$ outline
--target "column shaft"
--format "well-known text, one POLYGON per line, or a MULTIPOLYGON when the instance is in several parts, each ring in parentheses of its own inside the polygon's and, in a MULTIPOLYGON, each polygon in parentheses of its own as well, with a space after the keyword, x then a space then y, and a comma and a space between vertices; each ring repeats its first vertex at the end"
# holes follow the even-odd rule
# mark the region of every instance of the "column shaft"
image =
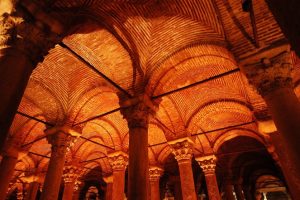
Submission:
POLYGON ((39 183, 37 182, 33 182, 29 184, 29 189, 25 199, 28 200, 36 200, 36 196, 39 188, 39 183))
POLYGON ((57 200, 62 177, 63 176, 63 172, 65 161, 65 157, 66 151, 70 141, 70 135, 67 134, 63 132, 60 131, 50 136, 49 141, 52 144, 50 162, 49 160, 48 170, 44 181, 44 185, 41 196, 40 200, 57 200))
POLYGON ((179 169, 180 173, 181 189, 182 189, 182 196, 184 200, 186 199, 191 200, 196 200, 196 195, 194 181, 192 168, 191 161, 187 162, 178 162, 179 169))
POLYGON ((6 196, 7 191, 9 186, 9 183, 13 175, 15 166, 17 162, 17 158, 16 157, 4 156, 2 159, 0 166, 0 200, 4 200, 6 196))
POLYGON ((282 139, 282 135, 277 132, 275 133, 271 133, 270 136, 272 142, 275 147, 275 150, 278 156, 279 163, 286 180, 291 196, 295 199, 300 196, 300 170, 297 165, 293 164, 298 161, 296 161, 296 156, 294 156, 294 152, 292 152, 287 148, 288 144, 282 139))
POLYGON ((226 200, 235 200, 235 198, 233 194, 233 186, 230 184, 226 184, 224 190, 225 188, 225 192, 226 200))
POLYGON ((220 193, 218 187, 217 179, 216 178, 215 174, 205 174, 205 177, 207 188, 209 199, 210 200, 221 200, 220 193))
POLYGON ((64 186, 63 198, 61 199, 66 200, 72 200, 74 191, 75 181, 71 181, 73 182, 66 182, 64 186))
POLYGON ((150 199, 153 200, 160 200, 160 193, 159 182, 159 178, 158 180, 152 181, 150 181, 150 199))
POLYGON ((123 200, 124 198, 125 180, 125 169, 121 170, 114 170, 113 172, 113 176, 112 193, 112 200, 123 200))
POLYGON ((148 155, 148 129, 143 127, 132 127, 129 131, 129 163, 128 170, 129 194, 128 196, 130 200, 147 200, 148 196, 148 185, 149 187, 148 178, 149 174, 148 172, 149 168, 148 155))
POLYGON ((113 182, 108 182, 110 183, 107 183, 105 196, 105 200, 114 200, 112 199, 113 187, 113 182))

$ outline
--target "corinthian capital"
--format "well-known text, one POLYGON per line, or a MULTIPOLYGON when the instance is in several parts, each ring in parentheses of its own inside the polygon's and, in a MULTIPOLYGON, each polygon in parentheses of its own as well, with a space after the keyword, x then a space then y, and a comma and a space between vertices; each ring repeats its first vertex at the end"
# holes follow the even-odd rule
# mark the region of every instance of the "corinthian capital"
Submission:
POLYGON ((159 167, 155 166, 151 166, 149 169, 149 178, 150 182, 160 181, 159 180, 160 178, 163 173, 163 169, 159 167))
POLYGON ((75 182, 79 176, 80 176, 82 172, 82 168, 80 166, 68 165, 64 167, 64 169, 63 178, 65 183, 75 182))
POLYGON ((217 159, 215 155, 209 155, 211 156, 197 157, 196 160, 202 169, 205 175, 212 174, 216 173, 215 172, 216 163, 217 159))
POLYGON ((150 98, 149 96, 145 95, 141 95, 131 99, 127 99, 125 98, 121 95, 119 95, 120 102, 121 108, 122 106, 121 113, 126 120, 127 120, 129 128, 136 128, 134 127, 147 128, 148 126, 149 116, 157 111, 158 107, 150 98))
POLYGON ((244 65, 244 71, 249 81, 249 83, 253 85, 262 96, 265 96, 271 92, 279 88, 289 87, 293 88, 293 84, 291 76, 292 66, 292 61, 290 53, 291 52, 285 51, 277 55, 272 57, 265 57, 261 59, 261 61, 250 64, 244 65))
POLYGON ((193 141, 188 138, 183 138, 174 141, 170 141, 169 144, 170 145, 172 149, 172 153, 174 154, 175 158, 176 159, 178 163, 186 162, 190 162, 193 155, 193 141))
POLYGON ((128 154, 125 153, 121 151, 118 151, 108 155, 109 161, 111 165, 113 170, 125 170, 128 164, 128 154))

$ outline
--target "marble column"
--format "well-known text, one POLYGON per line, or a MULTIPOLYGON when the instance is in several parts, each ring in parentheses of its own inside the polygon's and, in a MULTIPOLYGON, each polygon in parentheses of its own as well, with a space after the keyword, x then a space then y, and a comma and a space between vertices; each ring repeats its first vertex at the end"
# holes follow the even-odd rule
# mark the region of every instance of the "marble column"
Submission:
POLYGON ((13 175, 16 163, 17 163, 18 159, 21 159, 21 156, 25 153, 21 151, 19 147, 20 145, 19 141, 14 138, 9 138, 6 142, 2 154, 2 159, 0 165, 0 200, 4 200, 9 186, 9 183, 13 175))
POLYGON ((114 200, 112 199, 113 187, 113 175, 108 176, 104 177, 104 181, 106 182, 106 189, 105 196, 105 200, 114 200))
POLYGON ((192 166, 193 149, 192 151, 193 146, 193 142, 188 138, 183 138, 181 139, 169 142, 170 145, 172 149, 172 153, 174 154, 175 158, 177 161, 179 168, 181 184, 182 194, 182 198, 184 199, 193 200, 197 200, 196 196, 194 180, 192 166))
POLYGON ((75 184, 82 171, 82 169, 78 166, 70 164, 70 165, 65 166, 63 172, 64 187, 63 196, 62 200, 72 200, 73 198, 73 194, 75 190, 75 184))
MULTIPOLYGON (((49 49, 53 47, 57 41, 58 36, 53 36, 49 28, 42 29, 49 26, 39 25, 38 27, 37 24, 42 24, 41 19, 36 24, 27 22, 28 18, 32 19, 33 16, 28 14, 28 12, 20 11, 20 6, 14 5, 19 1, 6 0, 6 4, 1 6, 0 15, 0 84, 0 149, 2 148, 15 114, 17 110, 30 76, 33 70, 39 62, 43 60, 43 56, 47 54, 49 49)), ((35 11, 37 13, 41 13, 36 11, 35 11)))
POLYGON ((160 200, 160 178, 163 173, 163 169, 159 167, 155 166, 151 166, 149 169, 149 173, 150 189, 150 199, 153 200, 160 200))
POLYGON ((65 162, 66 155, 67 149, 70 145, 73 139, 80 134, 79 134, 67 127, 54 127, 45 131, 48 141, 51 145, 51 155, 46 176, 44 181, 44 185, 41 196, 40 200, 57 200, 62 177, 63 175, 63 170, 65 162))
POLYGON ((278 130, 282 137, 288 145, 287 147, 295 157, 294 164, 300 167, 300 150, 299 146, 300 140, 300 103, 293 89, 293 82, 291 77, 292 63, 291 56, 286 47, 284 46, 279 48, 270 50, 267 52, 260 54, 248 61, 248 63, 243 65, 243 70, 247 77, 250 83, 254 86, 265 101, 268 107, 268 110, 278 130))
POLYGON ((198 157, 196 159, 203 171, 205 177, 207 188, 209 199, 210 200, 221 200, 221 198, 218 186, 216 175, 215 173, 216 161, 217 160, 215 156, 213 155, 208 155, 210 156, 198 157))
POLYGON ((109 161, 112 167, 113 173, 113 182, 114 180, 112 187, 112 199, 115 200, 122 200, 124 199, 125 181, 125 171, 128 164, 128 155, 125 153, 121 151, 118 151, 108 155, 109 161))
POLYGON ((154 105, 150 98, 146 95, 142 95, 133 99, 125 100, 120 100, 120 104, 122 108, 121 112, 125 119, 127 120, 129 129, 129 155, 128 178, 128 199, 133 200, 147 200, 149 193, 148 189, 149 187, 149 172, 148 149, 148 130, 149 116, 155 113, 158 107, 154 105))

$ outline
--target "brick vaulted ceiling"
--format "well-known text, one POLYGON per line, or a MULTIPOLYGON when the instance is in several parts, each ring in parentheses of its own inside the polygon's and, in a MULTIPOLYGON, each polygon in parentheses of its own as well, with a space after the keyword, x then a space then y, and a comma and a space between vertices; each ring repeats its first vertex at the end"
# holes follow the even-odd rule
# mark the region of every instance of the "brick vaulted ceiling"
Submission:
MULTIPOLYGON (((240 1, 234 0, 165 0, 123 1, 64 0, 60 1, 45 1, 44 5, 63 21, 64 17, 75 15, 83 19, 81 23, 73 28, 60 45, 56 45, 34 71, 29 82, 10 131, 10 136, 22 138, 23 146, 28 148, 30 153, 18 163, 17 168, 22 171, 34 167, 45 172, 51 151, 43 132, 47 125, 55 125, 67 123, 82 130, 82 135, 68 151, 68 159, 78 158, 88 173, 89 169, 100 167, 103 173, 110 173, 111 169, 106 155, 116 150, 128 151, 128 127, 119 110, 120 106, 117 94, 122 93, 133 96, 146 92, 153 100, 159 102, 159 109, 155 116, 151 117, 149 128, 149 158, 151 164, 163 164, 171 152, 166 142, 178 138, 190 136, 195 140, 195 155, 201 155, 216 152, 223 142, 238 135, 252 137, 264 144, 267 140, 258 132, 254 112, 265 107, 263 101, 248 84, 244 76, 237 70, 227 75, 197 84, 197 82, 237 69, 240 61, 252 53, 284 41, 284 37, 263 0, 254 0, 255 28, 251 22, 249 12, 243 12, 240 1), (245 124, 236 128, 222 129, 240 124, 245 124), (256 30, 257 38, 253 35, 256 30)), ((296 67, 295 79, 297 83, 299 73, 296 67)), ((16 171, 16 176, 20 175, 21 171, 16 171)))

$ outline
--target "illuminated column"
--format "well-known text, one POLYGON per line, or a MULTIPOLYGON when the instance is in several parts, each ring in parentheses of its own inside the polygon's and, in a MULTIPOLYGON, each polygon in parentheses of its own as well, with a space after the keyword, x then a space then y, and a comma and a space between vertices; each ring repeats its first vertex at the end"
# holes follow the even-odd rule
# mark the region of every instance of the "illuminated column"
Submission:
POLYGON ((119 151, 108 155, 110 163, 112 167, 113 171, 113 176, 112 195, 112 199, 115 200, 122 200, 124 199, 125 181, 125 172, 128 162, 128 155, 125 153, 121 151, 119 151))
POLYGON ((183 199, 196 200, 196 195, 194 182, 192 166, 191 161, 193 154, 193 149, 192 151, 193 146, 193 142, 188 138, 183 138, 181 139, 169 142, 170 145, 172 149, 173 154, 175 155, 175 159, 177 160, 179 168, 180 174, 181 185, 182 193, 182 197, 183 199))
POLYGON ((159 182, 160 178, 163 173, 163 169, 159 167, 158 167, 153 166, 149 168, 149 172, 150 188, 150 199, 153 200, 160 200, 160 187, 159 182))
POLYGON ((113 175, 109 175, 111 176, 104 177, 104 181, 105 181, 107 185, 106 187, 105 200, 114 200, 112 199, 113 187, 113 175))
POLYGON ((41 14, 40 10, 32 6, 31 7, 35 13, 39 13, 39 20, 31 20, 34 21, 31 25, 26 19, 34 17, 34 16, 28 14, 27 10, 19 12, 19 8, 24 6, 16 6, 15 4, 21 1, 7 0, 1 0, 0 4, 0 81, 0 149, 1 149, 8 134, 8 131, 18 107, 30 76, 37 64, 43 60, 43 56, 47 54, 49 49, 53 47, 59 41, 58 36, 50 31, 56 31, 60 33, 59 29, 52 29, 52 26, 59 23, 49 23, 50 26, 45 26, 42 19, 46 14, 41 14))
POLYGON ((82 171, 80 167, 70 164, 72 165, 65 166, 63 172, 64 185, 63 200, 72 200, 74 191, 75 191, 75 183, 77 179, 80 175, 82 171))
POLYGON ((41 196, 40 200, 57 200, 61 181, 63 175, 63 171, 67 149, 70 145, 75 136, 79 136, 78 133, 65 126, 66 127, 56 127, 49 129, 45 131, 48 141, 51 145, 51 155, 48 167, 48 170, 45 178, 44 185, 41 196))
POLYGON ((79 200, 80 190, 80 189, 82 182, 77 180, 75 183, 73 197, 72 199, 75 200, 79 200))
POLYGON ((4 149, 2 153, 2 158, 0 166, 0 200, 4 200, 9 186, 9 183, 13 175, 15 166, 18 160, 22 158, 20 157, 25 155, 26 154, 19 149, 20 144, 18 140, 14 138, 10 138, 6 141, 4 149))
POLYGON ((243 69, 250 83, 255 86, 260 95, 263 97, 268 107, 270 113, 279 132, 288 145, 287 148, 295 155, 294 165, 300 166, 300 150, 299 146, 300 140, 300 103, 294 91, 291 75, 292 63, 290 53, 286 51, 282 52, 287 47, 282 47, 277 49, 273 49, 252 59, 246 64, 244 64, 243 69))
POLYGON ((129 131, 129 155, 128 178, 128 199, 133 200, 148 200, 149 172, 148 149, 148 128, 149 118, 150 114, 154 114, 156 112, 157 106, 153 105, 149 97, 145 95, 136 98, 125 101, 120 100, 120 104, 123 109, 121 109, 121 112, 128 123, 129 131))
POLYGON ((300 167, 297 163, 297 158, 288 146, 287 142, 283 139, 282 134, 279 134, 273 121, 274 120, 266 120, 264 121, 258 121, 258 126, 259 130, 271 144, 267 145, 267 150, 274 160, 282 170, 291 195, 292 197, 296 197, 300 196, 300 167))
POLYGON ((220 195, 217 181, 215 172, 216 162, 217 158, 213 155, 209 155, 211 156, 197 157, 196 160, 202 169, 205 176, 205 177, 207 188, 209 199, 210 200, 221 200, 221 196, 220 195))
POLYGON ((41 179, 42 178, 36 175, 38 173, 31 171, 33 172, 29 172, 29 176, 27 173, 27 176, 19 178, 21 179, 23 183, 27 183, 28 185, 27 191, 25 196, 25 200, 35 200, 36 198, 37 192, 40 186, 41 179))

